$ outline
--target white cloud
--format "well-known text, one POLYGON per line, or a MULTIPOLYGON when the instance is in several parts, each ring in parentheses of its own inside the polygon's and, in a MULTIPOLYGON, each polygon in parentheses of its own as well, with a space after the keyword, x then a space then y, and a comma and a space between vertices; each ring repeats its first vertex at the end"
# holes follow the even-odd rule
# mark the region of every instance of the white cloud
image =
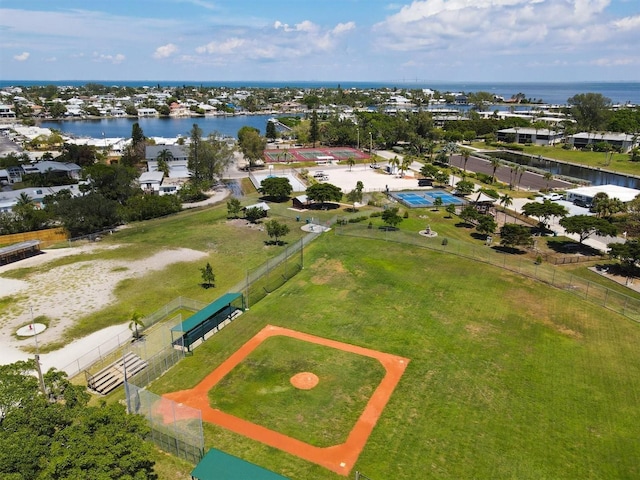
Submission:
POLYGON ((99 62, 108 62, 114 64, 118 64, 122 63, 125 59, 125 55, 121 54, 112 55, 108 54, 100 54, 94 51, 93 56, 94 61, 99 62))
POLYGON ((348 22, 346 23, 340 23, 333 28, 332 33, 338 35, 355 29, 357 27, 356 26, 355 22, 348 22))
POLYGON ((631 31, 635 30, 637 32, 640 28, 640 15, 630 17, 626 17, 616 21, 612 22, 613 26, 620 30, 625 31, 631 31))
POLYGON ((232 54, 238 50, 246 45, 246 40, 239 38, 230 38, 226 40, 221 42, 213 41, 205 45, 196 48, 196 53, 218 54, 225 55, 232 54))
POLYGON ((286 32, 314 32, 319 30, 319 27, 312 23, 311 21, 306 20, 302 22, 291 27, 288 24, 277 21, 274 22, 274 27, 276 30, 280 29, 286 32))
MULTIPOLYGON (((374 30, 380 36, 379 45, 387 50, 406 51, 434 50, 463 51, 468 50, 498 53, 522 49, 533 53, 551 48, 572 49, 584 43, 602 41, 612 35, 605 30, 606 16, 602 14, 611 0, 568 0, 558 1, 524 0, 416 0, 374 26, 374 30)), ((621 24, 618 28, 625 28, 627 24, 621 24)), ((629 24, 636 24, 630 20, 629 24)))
POLYGON ((172 55, 178 51, 178 47, 174 44, 171 43, 158 47, 153 54, 153 58, 159 59, 166 58, 172 55))
POLYGON ((23 53, 16 55, 13 58, 17 61, 21 62, 25 61, 29 58, 30 54, 29 52, 23 52, 23 53))

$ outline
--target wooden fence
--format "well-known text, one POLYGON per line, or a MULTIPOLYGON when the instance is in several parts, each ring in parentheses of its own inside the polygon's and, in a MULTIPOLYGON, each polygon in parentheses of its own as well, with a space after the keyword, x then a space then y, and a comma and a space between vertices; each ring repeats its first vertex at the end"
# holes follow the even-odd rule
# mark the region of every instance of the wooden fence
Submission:
POLYGON ((69 238, 66 233, 62 228, 53 228, 55 229, 50 229, 28 232, 5 235, 0 236, 0 246, 5 246, 27 241, 30 240, 40 240, 41 244, 40 245, 41 248, 47 248, 53 244, 65 241, 69 238))

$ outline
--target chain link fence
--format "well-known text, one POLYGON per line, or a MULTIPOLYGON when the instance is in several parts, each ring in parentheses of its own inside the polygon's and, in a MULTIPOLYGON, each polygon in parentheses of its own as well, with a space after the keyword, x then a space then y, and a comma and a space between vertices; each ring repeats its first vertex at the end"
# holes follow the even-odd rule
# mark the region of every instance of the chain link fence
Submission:
POLYGON ((125 382, 126 406, 129 414, 138 414, 145 417, 151 430, 148 438, 164 451, 188 461, 193 464, 197 464, 204 456, 204 436, 201 411, 184 405, 152 393, 129 382, 125 382))
POLYGON ((580 277, 556 267, 543 263, 539 264, 528 257, 508 254, 484 245, 477 245, 454 239, 439 237, 425 237, 416 233, 399 230, 391 231, 385 229, 369 228, 365 225, 351 224, 336 225, 336 235, 345 235, 411 245, 471 259, 489 264, 533 278, 551 285, 555 287, 569 291, 590 301, 620 314, 636 322, 640 322, 640 300, 580 277))
MULTIPOLYGON (((155 326, 170 317, 172 313, 182 310, 197 311, 205 307, 205 303, 183 297, 178 297, 143 319, 144 328, 142 331, 143 335, 140 341, 132 342, 133 338, 132 332, 126 326, 118 333, 91 350, 77 358, 61 369, 71 378, 83 372, 95 373, 120 358, 128 351, 132 351, 145 360, 152 357, 167 345, 171 344, 170 327, 155 326)), ((175 321, 171 326, 175 325, 175 321)))

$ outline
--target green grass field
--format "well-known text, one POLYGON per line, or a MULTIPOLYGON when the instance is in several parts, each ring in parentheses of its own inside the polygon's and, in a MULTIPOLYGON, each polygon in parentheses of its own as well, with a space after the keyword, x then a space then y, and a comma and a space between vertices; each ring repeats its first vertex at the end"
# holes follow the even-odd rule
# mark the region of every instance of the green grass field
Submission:
MULTIPOLYGON (((400 224, 401 232, 388 232, 380 239, 323 234, 304 251, 304 269, 282 286, 251 305, 250 310, 220 331, 148 388, 158 394, 192 388, 268 323, 408 358, 409 364, 354 468, 374 479, 540 478, 640 478, 640 441, 638 437, 640 385, 640 325, 567 292, 493 266, 446 253, 395 242, 393 236, 414 235, 428 223, 443 238, 481 248, 483 244, 442 211, 419 210, 400 224)), ((346 354, 340 355, 306 343, 281 339, 267 343, 211 393, 213 403, 232 413, 317 445, 329 445, 343 438, 382 371, 368 359, 346 354), (336 377, 331 389, 305 391, 276 388, 298 368, 328 372, 336 377), (259 363, 259 371, 244 367, 259 363)), ((147 314, 180 295, 202 301, 214 299, 244 279, 247 272, 281 252, 283 247, 265 246, 266 233, 234 226, 226 222, 226 206, 221 206, 137 224, 104 239, 122 246, 89 258, 139 259, 165 248, 186 247, 208 252, 209 258, 123 282, 117 289, 118 303, 82 320, 67 334, 70 339, 121 321, 133 307, 147 314), (200 288, 200 268, 208 259, 217 275, 215 291, 200 288)), ((205 424, 206 444, 297 480, 335 480, 343 478, 321 467, 213 425, 205 424)), ((192 466, 160 452, 154 457, 161 480, 187 478, 192 466)), ((291 225, 290 244, 302 236, 294 215, 283 205, 273 205, 272 214, 291 225)), ((579 265, 557 268, 610 287, 614 284, 579 265)), ((13 278, 26 278, 33 269, 11 271, 13 278)), ((60 259, 58 264, 90 259, 84 256, 60 259)), ((342 212, 321 212, 322 221, 342 212)), ((121 400, 122 392, 108 396, 109 401, 121 400)))
POLYGON ((377 360, 319 345, 286 337, 274 337, 266 340, 209 392, 210 406, 318 447, 327 447, 345 442, 348 434, 353 427, 373 392, 384 376, 384 369, 377 360), (291 385, 290 378, 300 372, 312 372, 322 379, 314 389, 300 390, 291 385))
MULTIPOLYGON (((263 299, 150 387, 156 394, 192 387, 266 324, 277 325, 409 358, 410 363, 355 466, 373 480, 427 478, 632 478, 640 475, 640 444, 637 433, 640 380, 639 325, 565 292, 482 263, 385 241, 326 235, 312 244, 305 254, 305 268, 284 286, 263 299)), ((205 425, 206 443, 297 480, 342 478, 318 466, 212 425, 205 425)), ((230 405, 246 413, 253 401, 250 391, 262 382, 240 371, 230 380, 235 390, 215 391, 230 405)), ((291 416, 301 407, 296 401, 286 408, 288 392, 281 392, 283 399, 262 406, 261 416, 285 429, 296 428, 291 416)), ((290 362, 293 348, 269 348, 268 361, 277 366, 290 362)), ((356 389, 361 375, 347 375, 347 380, 356 389)), ((311 429, 324 427, 310 416, 311 429)), ((305 355, 305 348, 297 345, 295 352, 305 355)), ((320 404, 309 402, 309 410, 320 408, 320 404)))

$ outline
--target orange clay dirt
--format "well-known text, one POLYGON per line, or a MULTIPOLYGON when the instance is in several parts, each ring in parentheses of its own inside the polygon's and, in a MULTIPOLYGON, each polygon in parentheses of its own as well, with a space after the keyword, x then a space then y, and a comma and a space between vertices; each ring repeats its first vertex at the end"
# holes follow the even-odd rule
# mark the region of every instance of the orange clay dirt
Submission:
MULTIPOLYGON (((355 464, 382 412, 408 364, 408 359, 279 327, 268 325, 259 332, 192 389, 165 394, 164 397, 202 411, 202 420, 209 422, 319 465, 344 476, 348 475, 355 464), (324 448, 317 447, 259 425, 210 407, 207 393, 226 375, 241 362, 266 339, 273 336, 285 336, 376 359, 382 364, 386 371, 385 375, 373 393, 359 418, 344 443, 324 448)), ((291 377, 291 383, 298 388, 307 389, 313 388, 319 380, 317 376, 310 372, 303 372, 291 377)))

